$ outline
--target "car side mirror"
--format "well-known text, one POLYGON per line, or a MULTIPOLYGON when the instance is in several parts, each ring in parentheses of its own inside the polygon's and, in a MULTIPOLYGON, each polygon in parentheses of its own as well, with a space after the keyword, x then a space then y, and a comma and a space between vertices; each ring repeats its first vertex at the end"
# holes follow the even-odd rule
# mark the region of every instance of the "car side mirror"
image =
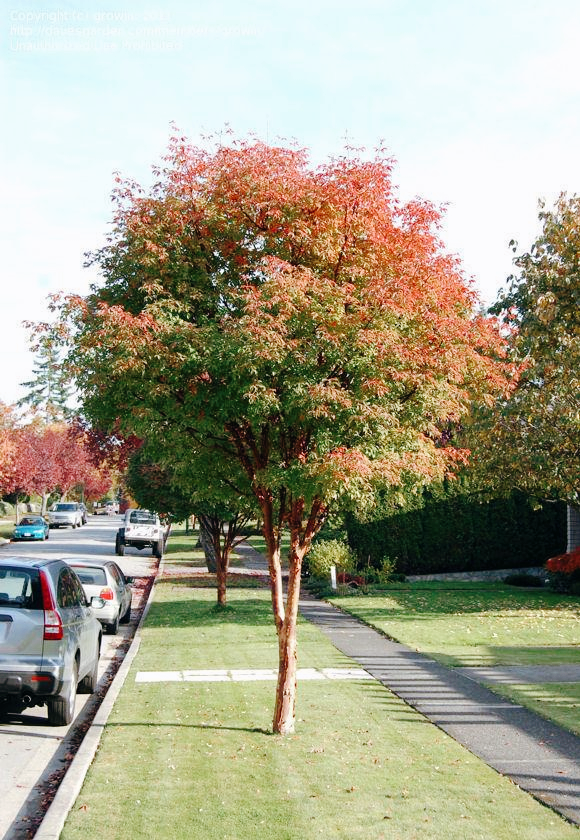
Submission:
POLYGON ((125 576, 124 579, 126 584, 134 584, 135 580, 136 579, 132 576, 125 576))
POLYGON ((105 600, 98 596, 92 596, 90 603, 90 607, 94 609, 102 609, 105 605, 105 600))

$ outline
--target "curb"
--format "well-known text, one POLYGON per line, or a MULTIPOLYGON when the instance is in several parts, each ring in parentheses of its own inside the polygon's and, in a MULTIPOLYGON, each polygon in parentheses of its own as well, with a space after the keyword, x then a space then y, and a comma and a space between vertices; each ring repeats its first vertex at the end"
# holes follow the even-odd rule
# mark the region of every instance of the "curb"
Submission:
POLYGON ((58 840, 67 818, 80 792, 89 768, 93 761, 110 714, 127 677, 133 661, 139 649, 141 641, 141 630, 153 599, 157 579, 163 571, 163 559, 159 565, 148 598, 131 644, 77 752, 58 789, 57 793, 34 836, 35 840, 58 840))

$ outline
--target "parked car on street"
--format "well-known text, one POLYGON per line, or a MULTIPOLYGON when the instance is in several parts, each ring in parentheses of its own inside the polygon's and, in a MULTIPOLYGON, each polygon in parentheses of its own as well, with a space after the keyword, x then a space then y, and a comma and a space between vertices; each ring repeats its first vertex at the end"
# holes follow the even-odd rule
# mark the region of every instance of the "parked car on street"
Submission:
POLYGON ((47 521, 42 516, 36 515, 27 515, 22 517, 15 527, 11 538, 12 541, 29 540, 45 540, 49 538, 50 529, 47 521))
POLYGON ((123 556, 126 545, 140 550, 150 547, 154 556, 162 558, 165 545, 165 530, 157 514, 148 510, 130 508, 125 512, 124 525, 117 531, 115 549, 117 555, 123 556))
POLYGON ((118 502, 107 502, 105 506, 105 513, 108 515, 115 515, 119 514, 119 506, 118 502))
POLYGON ((68 725, 73 719, 77 692, 92 693, 97 687, 102 628, 96 616, 104 603, 101 598, 93 598, 89 605, 78 576, 63 559, 0 558, 0 713, 19 713, 28 707, 47 705, 49 724, 57 726, 68 725))
POLYGON ((78 502, 60 502, 53 505, 48 512, 48 519, 50 528, 65 527, 69 526, 73 528, 81 527, 83 520, 82 511, 78 502))
POLYGON ((66 560, 76 573, 80 580, 88 600, 95 596, 101 598, 105 602, 103 608, 99 610, 97 617, 103 626, 105 631, 113 634, 117 633, 119 623, 128 623, 131 617, 132 589, 133 578, 125 576, 120 567, 112 560, 78 559, 74 558, 66 560))

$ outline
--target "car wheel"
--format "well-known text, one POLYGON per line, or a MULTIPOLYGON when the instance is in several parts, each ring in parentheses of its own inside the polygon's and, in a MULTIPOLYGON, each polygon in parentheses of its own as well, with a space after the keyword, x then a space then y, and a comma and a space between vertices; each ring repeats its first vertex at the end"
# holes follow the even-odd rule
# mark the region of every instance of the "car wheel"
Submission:
POLYGON ((119 536, 120 535, 117 535, 115 545, 115 550, 117 555, 119 556, 123 556, 124 554, 124 547, 125 549, 124 543, 119 536))
POLYGON ((49 539, 50 531, 47 531, 44 537, 44 540, 48 540, 49 539))
POLYGON ((115 619, 115 620, 107 625, 107 633, 111 634, 112 635, 116 635, 118 631, 119 625, 119 617, 118 613, 115 619))
POLYGON ((120 619, 120 623, 124 624, 129 623, 131 618, 131 613, 132 603, 130 600, 129 603, 125 612, 121 617, 120 619))
POLYGON ((48 704, 48 721, 51 726, 62 726, 69 725, 72 721, 74 717, 75 704, 77 691, 78 670, 78 666, 75 660, 71 681, 66 694, 49 699, 48 704))
POLYGON ((100 639, 97 643, 96 655, 94 664, 91 670, 80 682, 78 688, 78 693, 90 694, 94 693, 97 687, 98 681, 98 673, 100 650, 100 639))
POLYGON ((161 560, 163 556, 164 543, 163 540, 159 540, 153 547, 153 556, 154 556, 161 560))

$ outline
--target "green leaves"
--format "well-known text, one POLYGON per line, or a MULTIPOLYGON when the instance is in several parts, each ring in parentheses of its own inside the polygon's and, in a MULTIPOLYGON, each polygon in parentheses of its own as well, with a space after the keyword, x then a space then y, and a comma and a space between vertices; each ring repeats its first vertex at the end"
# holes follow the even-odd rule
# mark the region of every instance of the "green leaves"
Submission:
POLYGON ((529 251, 518 256, 514 261, 520 272, 493 307, 506 324, 515 324, 519 330, 511 336, 511 357, 522 369, 519 386, 510 400, 501 406, 497 415, 491 412, 479 420, 481 457, 489 459, 493 469, 508 481, 543 496, 560 498, 574 504, 578 503, 580 483, 580 380, 577 373, 580 363, 580 198, 562 194, 552 210, 542 210, 539 217, 543 224, 543 231, 529 251))

